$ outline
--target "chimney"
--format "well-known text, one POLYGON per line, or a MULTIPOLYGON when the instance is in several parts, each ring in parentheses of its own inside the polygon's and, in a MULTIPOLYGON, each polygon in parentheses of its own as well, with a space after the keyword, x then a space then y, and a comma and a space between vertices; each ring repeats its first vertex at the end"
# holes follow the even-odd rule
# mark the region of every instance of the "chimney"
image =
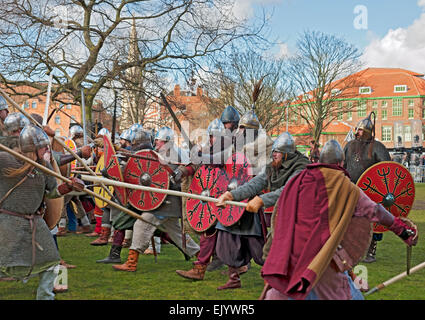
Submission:
POLYGON ((176 84, 178 85, 175 85, 174 92, 174 96, 180 96, 180 85, 176 84))

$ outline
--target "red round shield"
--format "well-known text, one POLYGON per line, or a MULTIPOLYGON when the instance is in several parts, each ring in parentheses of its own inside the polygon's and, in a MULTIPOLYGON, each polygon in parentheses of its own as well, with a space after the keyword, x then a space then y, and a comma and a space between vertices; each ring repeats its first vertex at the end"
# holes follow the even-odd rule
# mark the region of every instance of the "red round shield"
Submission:
MULTIPOLYGON (((188 192, 194 194, 216 198, 226 190, 227 185, 219 184, 226 180, 220 179, 221 176, 225 175, 224 171, 220 168, 207 165, 202 165, 195 173, 188 192)), ((217 219, 217 213, 219 209, 214 202, 210 202, 192 198, 188 198, 186 204, 186 213, 188 221, 192 228, 196 231, 201 232, 205 231, 215 224, 217 219)))
MULTIPOLYGON (((225 185, 227 186, 224 192, 233 190, 242 185, 250 180, 252 176, 248 174, 251 172, 251 166, 247 158, 244 154, 240 153, 235 153, 225 162, 224 169, 225 175, 222 175, 220 179, 225 180, 218 183, 221 185, 225 185)), ((220 223, 225 226, 231 226, 238 222, 242 215, 245 210, 244 207, 230 205, 219 209, 217 213, 217 218, 220 223)), ((248 202, 248 199, 247 199, 241 202, 248 202)))
MULTIPOLYGON (((382 161, 368 168, 360 177, 357 182, 357 186, 361 188, 371 200, 382 205, 396 217, 406 217, 412 207, 415 196, 415 187, 413 179, 407 168, 397 162, 389 161, 382 161)), ((375 233, 384 232, 388 230, 386 227, 375 223, 373 229, 375 233)))
MULTIPOLYGON (((170 181, 169 174, 165 167, 161 165, 154 153, 149 150, 141 150, 135 153, 136 157, 130 157, 130 158, 124 171, 124 181, 128 183, 150 187, 164 189, 169 189, 170 181)), ((127 189, 128 193, 128 200, 131 205, 137 209, 143 211, 150 211, 159 207, 166 198, 167 194, 154 192, 131 189, 127 189)))
MULTIPOLYGON (((124 181, 123 177, 116 153, 110 138, 106 135, 103 136, 104 146, 104 167, 107 173, 111 178, 113 180, 122 182, 124 181)), ((126 188, 122 187, 115 186, 114 188, 116 196, 123 206, 127 204, 127 199, 126 188)))

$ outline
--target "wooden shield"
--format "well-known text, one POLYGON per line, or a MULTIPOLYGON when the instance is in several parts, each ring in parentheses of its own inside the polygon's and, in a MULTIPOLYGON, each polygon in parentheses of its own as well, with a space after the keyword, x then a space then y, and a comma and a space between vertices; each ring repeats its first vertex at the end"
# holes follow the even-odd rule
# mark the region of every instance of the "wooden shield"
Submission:
MULTIPOLYGON (((57 224, 59 222, 64 205, 64 197, 58 197, 60 198, 51 199, 45 198, 46 210, 46 211, 43 217, 49 229, 52 230, 57 224)), ((56 161, 53 159, 51 163, 53 168, 56 173, 60 173, 60 170, 58 165, 56 161)), ((58 184, 58 185, 62 183, 61 179, 56 179, 58 184)))
MULTIPOLYGON (((170 177, 167 170, 158 160, 154 153, 149 150, 141 150, 135 153, 136 157, 130 157, 130 158, 124 171, 124 181, 128 183, 150 187, 164 189, 169 189, 170 183, 170 177)), ((167 194, 132 189, 128 189, 128 200, 131 205, 137 209, 143 211, 150 211, 158 208, 166 198, 167 194)))
MULTIPOLYGON (((104 166, 108 175, 110 176, 112 180, 123 182, 124 180, 115 150, 110 139, 107 135, 103 135, 104 147, 104 166)), ((127 196, 125 187, 119 187, 117 186, 113 189, 115 190, 115 194, 118 199, 122 205, 127 205, 127 196)))
MULTIPOLYGON (((230 191, 244 184, 250 180, 252 176, 248 174, 251 170, 251 166, 247 158, 243 153, 234 153, 226 162, 224 166, 224 174, 220 178, 219 185, 225 185, 226 187, 225 191, 230 191)), ((220 223, 225 226, 231 226, 238 222, 245 210, 243 207, 229 205, 224 208, 220 208, 217 213, 217 218, 220 223)), ((247 199, 241 202, 248 202, 248 199, 247 199)))
MULTIPOLYGON (((406 217, 412 207, 415 196, 415 187, 413 178, 407 168, 397 162, 391 161, 382 161, 368 168, 360 177, 357 182, 357 186, 361 188, 371 200, 382 205, 396 217, 406 217)), ((388 230, 386 227, 375 223, 373 229, 375 233, 384 232, 388 230)))
MULTIPOLYGON (((111 196, 106 192, 104 188, 99 186, 95 186, 94 188, 93 186, 93 191, 97 194, 109 200, 111 199, 111 196)), ((105 165, 104 159, 104 155, 102 154, 96 166, 95 173, 100 174, 102 169, 104 168, 104 163, 105 165)), ((107 206, 108 203, 103 201, 96 197, 94 199, 95 203, 99 208, 103 208, 107 206)), ((109 191, 110 189, 111 194, 113 194, 114 190, 113 186, 108 186, 109 191)))
MULTIPOLYGON (((188 192, 194 194, 215 198, 222 194, 226 191, 227 184, 219 184, 228 181, 220 178, 222 176, 226 173, 220 168, 208 165, 202 165, 195 173, 188 192)), ((215 224, 217 220, 217 212, 223 210, 217 207, 214 202, 203 201, 198 199, 188 198, 186 204, 186 213, 189 224, 196 231, 201 232, 205 231, 215 224)))

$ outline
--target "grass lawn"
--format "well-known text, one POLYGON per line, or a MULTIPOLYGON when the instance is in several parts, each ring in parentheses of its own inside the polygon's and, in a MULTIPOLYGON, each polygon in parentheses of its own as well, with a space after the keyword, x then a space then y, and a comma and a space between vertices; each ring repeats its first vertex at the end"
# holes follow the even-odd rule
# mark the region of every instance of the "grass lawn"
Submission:
MULTIPOLYGON (((94 239, 79 235, 69 235, 58 239, 61 255, 68 263, 77 265, 76 269, 68 270, 68 292, 55 295, 57 300, 257 300, 263 288, 263 281, 260 275, 260 267, 252 261, 252 268, 245 274, 241 276, 242 289, 218 291, 216 288, 227 281, 227 276, 222 274, 223 269, 211 272, 207 272, 203 281, 193 281, 181 278, 174 271, 178 269, 188 270, 192 265, 193 259, 187 262, 178 249, 169 244, 162 246, 161 253, 156 264, 152 256, 140 256, 138 269, 135 273, 119 272, 112 269, 111 265, 94 263, 96 260, 106 257, 109 252, 110 246, 95 247, 88 244, 94 239)), ((406 270, 406 247, 400 239, 390 232, 386 232, 382 241, 378 243, 377 254, 377 262, 370 264, 366 264, 369 286, 371 288, 393 277, 406 270)), ((368 300, 425 300, 425 268, 365 298, 368 300)), ((416 184, 416 198, 414 206, 409 216, 417 225, 419 230, 419 241, 417 246, 413 248, 412 261, 412 267, 425 261, 425 246, 422 236, 425 232, 425 184, 416 184)), ((21 282, 0 282, 0 300, 31 300, 35 298, 38 281, 37 277, 29 280, 25 285, 21 282)), ((122 254, 123 262, 127 257, 128 249, 123 249, 122 254)))

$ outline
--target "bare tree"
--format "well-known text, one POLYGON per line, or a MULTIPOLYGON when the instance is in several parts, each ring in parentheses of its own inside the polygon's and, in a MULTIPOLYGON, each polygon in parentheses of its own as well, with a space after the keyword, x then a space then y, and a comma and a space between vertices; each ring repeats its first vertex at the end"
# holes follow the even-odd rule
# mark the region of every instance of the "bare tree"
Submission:
POLYGON ((159 70, 183 66, 185 60, 193 60, 221 53, 224 48, 233 41, 242 38, 247 40, 258 38, 263 25, 256 26, 235 17, 230 9, 234 0, 150 0, 3 0, 0 9, 0 81, 16 94, 23 94, 14 89, 20 85, 27 85, 38 89, 37 95, 46 93, 47 85, 41 82, 48 72, 53 72, 52 100, 58 100, 65 93, 73 97, 77 103, 81 101, 81 87, 84 87, 84 93, 87 118, 91 120, 91 107, 100 89, 110 82, 119 78, 126 70, 137 66, 144 70, 151 64, 159 70), (131 61, 126 60, 129 47, 128 34, 133 20, 138 32, 137 45, 144 54, 131 61))
POLYGON ((291 112, 307 124, 313 140, 318 142, 322 132, 331 122, 335 120, 339 112, 345 113, 357 107, 353 105, 342 105, 338 102, 356 95, 355 89, 361 86, 360 74, 356 72, 360 69, 359 50, 341 38, 316 31, 307 31, 302 34, 297 43, 298 53, 289 59, 288 75, 293 85, 291 112))
POLYGON ((289 99, 289 92, 286 71, 286 61, 282 58, 268 57, 253 50, 248 50, 244 52, 239 52, 234 48, 234 53, 225 61, 218 65, 216 75, 209 78, 206 82, 206 87, 209 94, 215 98, 209 100, 210 106, 210 110, 212 117, 218 117, 223 109, 228 105, 232 105, 242 114, 253 108, 263 127, 268 132, 270 132, 282 123, 285 114, 285 110, 282 106, 282 102, 289 99), (255 85, 261 82, 261 90, 254 102, 253 92, 255 85))

